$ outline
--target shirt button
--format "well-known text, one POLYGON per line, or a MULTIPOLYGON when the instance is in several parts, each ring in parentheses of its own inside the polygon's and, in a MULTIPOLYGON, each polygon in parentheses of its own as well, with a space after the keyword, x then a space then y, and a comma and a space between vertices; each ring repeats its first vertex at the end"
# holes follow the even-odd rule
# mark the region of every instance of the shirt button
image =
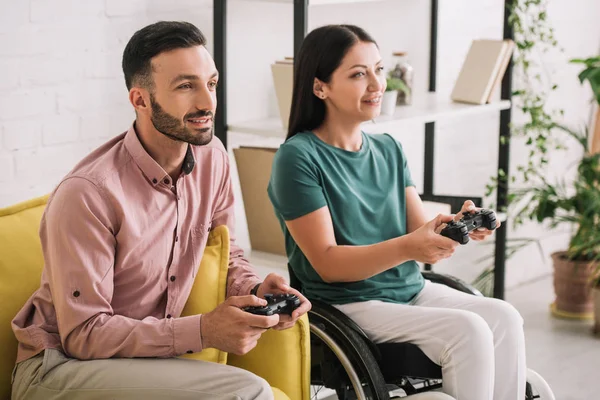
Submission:
POLYGON ((80 296, 80 292, 76 290, 76 291, 73 292, 73 296, 77 298, 78 297, 80 296))
POLYGON ((170 180, 168 179, 164 179, 164 183, 168 185, 169 183, 170 185, 170 180))
POLYGON ((172 315, 171 314, 167 314, 166 318, 168 319, 172 318, 172 315))
POLYGON ((178 242, 179 238, 180 237, 176 236, 175 241, 176 242, 178 242))
POLYGON ((151 181, 155 184, 158 182, 156 178, 155 178, 151 181))
POLYGON ((173 282, 177 279, 176 278, 174 275, 170 277, 170 281, 173 282))

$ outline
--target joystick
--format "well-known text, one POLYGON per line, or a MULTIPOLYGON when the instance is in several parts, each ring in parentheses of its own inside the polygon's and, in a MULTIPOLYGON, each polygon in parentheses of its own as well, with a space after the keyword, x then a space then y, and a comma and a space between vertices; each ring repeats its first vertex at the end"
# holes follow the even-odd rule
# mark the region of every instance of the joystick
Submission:
POLYGON ((269 294, 264 295, 267 305, 265 306, 252 306, 243 308, 244 311, 252 313, 252 314, 268 316, 276 314, 284 314, 291 315, 294 310, 300 306, 300 299, 295 295, 287 293, 289 294, 281 294, 277 295, 269 294))
POLYGON ((456 241, 462 245, 469 243, 469 233, 474 230, 481 227, 485 228, 489 230, 494 230, 496 227, 496 216, 493 210, 482 209, 473 212, 464 214, 462 218, 458 221, 452 221, 447 224, 440 233, 442 235, 456 241))

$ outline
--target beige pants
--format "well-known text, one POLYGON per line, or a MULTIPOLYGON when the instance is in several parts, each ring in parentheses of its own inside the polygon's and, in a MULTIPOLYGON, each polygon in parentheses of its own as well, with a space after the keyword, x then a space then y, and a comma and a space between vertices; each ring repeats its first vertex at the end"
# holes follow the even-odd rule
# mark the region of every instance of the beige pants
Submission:
POLYGON ((260 400, 273 399, 271 388, 265 380, 251 373, 238 368, 207 362, 184 359, 117 359, 82 361, 68 358, 61 351, 50 349, 33 358, 19 363, 15 369, 12 396, 12 400, 102 400, 123 399, 127 400, 182 399, 190 399, 239 400, 254 399, 260 400))
POLYGON ((409 305, 370 301, 335 306, 357 323, 374 342, 408 342, 416 344, 431 360, 442 367, 443 391, 458 400, 521 400, 525 395, 526 371, 523 320, 517 311, 509 304, 500 300, 469 295, 462 293, 443 285, 426 282, 425 287, 409 305))

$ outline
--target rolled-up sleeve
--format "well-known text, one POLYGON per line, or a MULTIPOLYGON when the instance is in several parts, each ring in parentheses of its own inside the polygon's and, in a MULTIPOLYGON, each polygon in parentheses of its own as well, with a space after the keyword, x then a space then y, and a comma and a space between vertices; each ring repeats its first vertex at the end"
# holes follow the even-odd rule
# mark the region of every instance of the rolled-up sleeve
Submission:
POLYGON ((103 195, 102 189, 84 178, 72 177, 63 182, 50 200, 40 227, 40 236, 57 319, 59 333, 64 351, 70 356, 80 359, 98 359, 116 357, 173 357, 190 351, 197 352, 202 350, 200 331, 201 315, 187 317, 163 319, 148 317, 140 320, 114 314, 111 304, 114 288, 114 269, 116 246, 115 232, 117 224, 108 198, 103 195))

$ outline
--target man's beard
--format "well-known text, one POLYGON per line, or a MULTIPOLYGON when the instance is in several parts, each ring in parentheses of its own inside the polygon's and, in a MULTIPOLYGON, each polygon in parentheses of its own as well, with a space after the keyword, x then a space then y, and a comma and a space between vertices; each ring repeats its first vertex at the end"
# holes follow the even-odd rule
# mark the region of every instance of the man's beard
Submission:
POLYGON ((184 126, 184 121, 190 119, 206 117, 213 118, 213 112, 203 110, 193 113, 187 114, 182 121, 166 112, 155 99, 151 93, 150 98, 152 112, 151 121, 155 129, 164 135, 174 140, 188 143, 194 145, 205 145, 211 142, 213 135, 214 125, 208 128, 198 129, 190 129, 184 126))

